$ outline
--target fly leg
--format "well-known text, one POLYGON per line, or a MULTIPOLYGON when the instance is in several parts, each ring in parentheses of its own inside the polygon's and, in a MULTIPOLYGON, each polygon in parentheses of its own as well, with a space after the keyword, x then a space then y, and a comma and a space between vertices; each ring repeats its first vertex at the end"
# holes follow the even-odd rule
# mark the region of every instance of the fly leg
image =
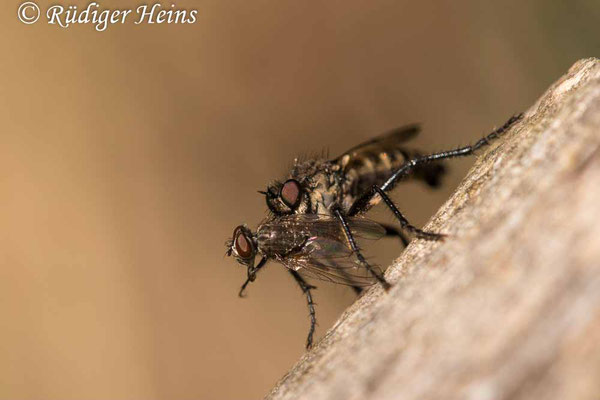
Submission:
POLYGON ((244 292, 249 283, 254 281, 256 278, 256 274, 266 263, 267 259, 268 258, 264 257, 260 260, 259 264, 256 267, 248 268, 248 277, 247 279, 242 286, 238 294, 239 297, 244 297, 244 292))
MULTIPOLYGON (((418 157, 412 159, 406 162, 403 166, 396 170, 384 184, 380 186, 381 192, 388 192, 393 189, 398 182, 416 168, 424 164, 439 160, 451 158, 469 156, 482 147, 489 145, 491 141, 498 138, 517 122, 522 119, 523 115, 522 113, 512 117, 501 126, 486 136, 480 139, 473 145, 466 146, 451 150, 418 157)), ((370 190, 357 200, 352 206, 348 214, 349 216, 353 216, 368 210, 372 204, 371 201, 378 191, 374 190, 370 190)))
MULTIPOLYGON (((409 241, 407 237, 399 230, 393 226, 392 225, 384 224, 380 224, 385 228, 386 232, 386 236, 393 237, 398 237, 402 243, 403 247, 407 247, 409 243, 409 241)), ((357 295, 361 294, 363 290, 363 288, 359 286, 352 286, 352 288, 357 295)))
POLYGON ((361 295, 363 291, 363 288, 359 286, 351 286, 353 290, 357 296, 361 295))
POLYGON ((440 240, 445 236, 442 234, 427 232, 422 230, 416 227, 409 223, 409 222, 399 210, 393 202, 382 189, 375 185, 374 185, 372 190, 380 195, 384 202, 390 209, 394 214, 394 215, 399 221, 403 229, 412 233, 419 238, 430 240, 440 240))
POLYGON ((393 226, 392 225, 384 224, 379 224, 384 227, 386 231, 386 236, 394 236, 399 238, 403 246, 403 247, 407 247, 409 243, 409 241, 407 237, 399 230, 393 226))
POLYGON ((292 275, 300 287, 303 292, 306 296, 310 317, 311 322, 306 344, 306 348, 309 349, 312 347, 313 339, 313 335, 315 331, 316 321, 316 315, 314 306, 315 304, 313 301, 311 293, 311 289, 316 289, 316 287, 308 284, 298 272, 293 270, 288 270, 292 275))
POLYGON ((347 239, 352 249, 360 263, 377 279, 385 290, 389 290, 391 286, 385 279, 382 274, 370 265, 366 260, 360 251, 358 247, 344 215, 339 211, 341 210, 337 209, 333 212, 340 222, 342 226, 347 239))

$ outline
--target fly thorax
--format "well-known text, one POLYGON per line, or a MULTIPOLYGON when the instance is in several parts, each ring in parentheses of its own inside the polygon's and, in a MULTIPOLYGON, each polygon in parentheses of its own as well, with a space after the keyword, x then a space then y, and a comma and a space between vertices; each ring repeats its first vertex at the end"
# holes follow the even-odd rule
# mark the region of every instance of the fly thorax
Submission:
POLYGON ((312 180, 312 186, 309 195, 310 200, 313 211, 316 214, 330 214, 333 207, 338 204, 341 197, 341 187, 338 181, 336 174, 329 170, 328 170, 315 174, 312 180))
POLYGON ((316 160, 308 160, 301 162, 296 161, 289 178, 297 180, 302 184, 304 189, 305 201, 298 208, 295 213, 306 214, 330 214, 331 208, 341 200, 340 183, 340 166, 323 159, 316 160))
POLYGON ((286 228, 285 224, 281 224, 276 218, 262 223, 257 229, 256 239, 258 251, 263 255, 273 257, 284 256, 300 246, 304 243, 305 239, 304 235, 300 232, 286 228))

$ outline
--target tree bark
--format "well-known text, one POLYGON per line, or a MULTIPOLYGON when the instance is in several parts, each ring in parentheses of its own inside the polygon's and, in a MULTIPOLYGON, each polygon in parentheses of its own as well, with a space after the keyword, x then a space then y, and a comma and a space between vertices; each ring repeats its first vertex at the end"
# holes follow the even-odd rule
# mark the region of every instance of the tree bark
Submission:
POLYGON ((394 287, 387 293, 375 286, 350 306, 324 338, 274 387, 267 399, 533 399, 600 399, 600 59, 580 60, 526 112, 524 118, 487 151, 483 152, 455 193, 435 215, 425 229, 449 234, 445 242, 414 241, 385 273, 394 287))

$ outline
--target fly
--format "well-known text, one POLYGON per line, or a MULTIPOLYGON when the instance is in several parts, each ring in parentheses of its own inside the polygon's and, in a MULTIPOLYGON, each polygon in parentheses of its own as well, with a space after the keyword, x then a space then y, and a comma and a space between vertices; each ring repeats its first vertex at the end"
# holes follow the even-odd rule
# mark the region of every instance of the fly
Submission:
POLYGON ((308 284, 303 276, 350 285, 358 294, 364 286, 379 282, 386 291, 391 287, 380 269, 367 262, 356 242, 356 237, 370 236, 376 238, 386 235, 400 237, 404 245, 409 243, 403 231, 425 240, 441 240, 444 234, 424 231, 411 224, 387 194, 400 182, 410 176, 434 188, 438 186, 445 171, 442 161, 451 158, 469 156, 503 134, 522 118, 523 113, 512 117, 501 126, 472 145, 427 155, 406 147, 405 143, 416 136, 420 129, 415 124, 393 130, 354 147, 333 160, 315 159, 296 162, 285 180, 272 182, 263 193, 271 215, 253 233, 244 225, 238 226, 228 244, 228 255, 234 255, 238 262, 248 268, 248 278, 240 291, 240 297, 248 284, 255 280, 257 272, 271 259, 285 265, 307 297, 311 320, 307 348, 311 346, 316 321, 311 291, 315 287, 308 284), (390 209, 400 224, 400 229, 359 218, 381 200, 390 209), (262 258, 255 267, 254 260, 259 253, 262 258), (346 253, 345 259, 338 256, 346 253), (376 229, 380 235, 372 234, 376 229), (364 235, 369 230, 371 235, 364 235))
MULTIPOLYGON (((311 348, 316 322, 315 311, 311 291, 314 287, 305 281, 304 276, 312 278, 355 287, 367 287, 377 282, 371 270, 364 268, 353 256, 353 249, 348 245, 344 230, 333 216, 312 214, 292 214, 264 220, 253 233, 246 225, 238 226, 234 231, 233 237, 227 244, 227 255, 233 255, 239 262, 247 267, 248 276, 239 293, 240 297, 248 284, 255 280, 257 272, 271 259, 283 264, 289 271, 306 295, 311 319, 311 325, 307 340, 307 348, 311 348), (255 265, 256 256, 260 256, 260 261, 255 265)), ((347 218, 347 222, 354 236, 366 239, 376 240, 386 235, 386 229, 376 222, 357 217, 347 218)))

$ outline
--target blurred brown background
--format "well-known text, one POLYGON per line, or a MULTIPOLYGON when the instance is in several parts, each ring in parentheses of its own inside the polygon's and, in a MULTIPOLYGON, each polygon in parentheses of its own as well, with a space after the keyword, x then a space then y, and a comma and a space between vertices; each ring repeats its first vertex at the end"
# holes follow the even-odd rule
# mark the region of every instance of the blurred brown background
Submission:
MULTIPOLYGON (((99 34, 89 25, 61 29, 41 21, 28 27, 17 20, 18 0, 9 0, 0 5, 0 116, 2 123, 0 133, 0 399, 246 399, 262 397, 302 353, 309 320, 303 296, 283 268, 275 264, 262 273, 243 301, 236 296, 246 272, 224 256, 224 241, 241 221, 254 226, 265 216, 264 198, 256 193, 271 179, 282 177, 295 156, 330 148, 331 155, 394 126, 419 121, 425 130, 415 143, 425 150, 440 150, 473 141, 515 112, 525 109, 578 58, 600 55, 600 4, 595 1, 410 2, 406 1, 176 1, 178 7, 199 9, 195 25, 119 25, 99 34)), ((445 190, 433 193, 416 184, 405 185, 394 194, 400 206, 417 225, 423 224, 455 187, 473 160, 454 162, 445 190)), ((355 296, 346 288, 320 284, 317 294, 320 337, 355 296)), ((370 249, 385 264, 401 252, 394 241, 370 249)), ((100 1, 103 7, 136 8, 138 1, 100 1)), ((380 219, 392 221, 388 213, 378 213, 380 219)), ((37 3, 44 9, 51 3, 41 0, 37 3)))

